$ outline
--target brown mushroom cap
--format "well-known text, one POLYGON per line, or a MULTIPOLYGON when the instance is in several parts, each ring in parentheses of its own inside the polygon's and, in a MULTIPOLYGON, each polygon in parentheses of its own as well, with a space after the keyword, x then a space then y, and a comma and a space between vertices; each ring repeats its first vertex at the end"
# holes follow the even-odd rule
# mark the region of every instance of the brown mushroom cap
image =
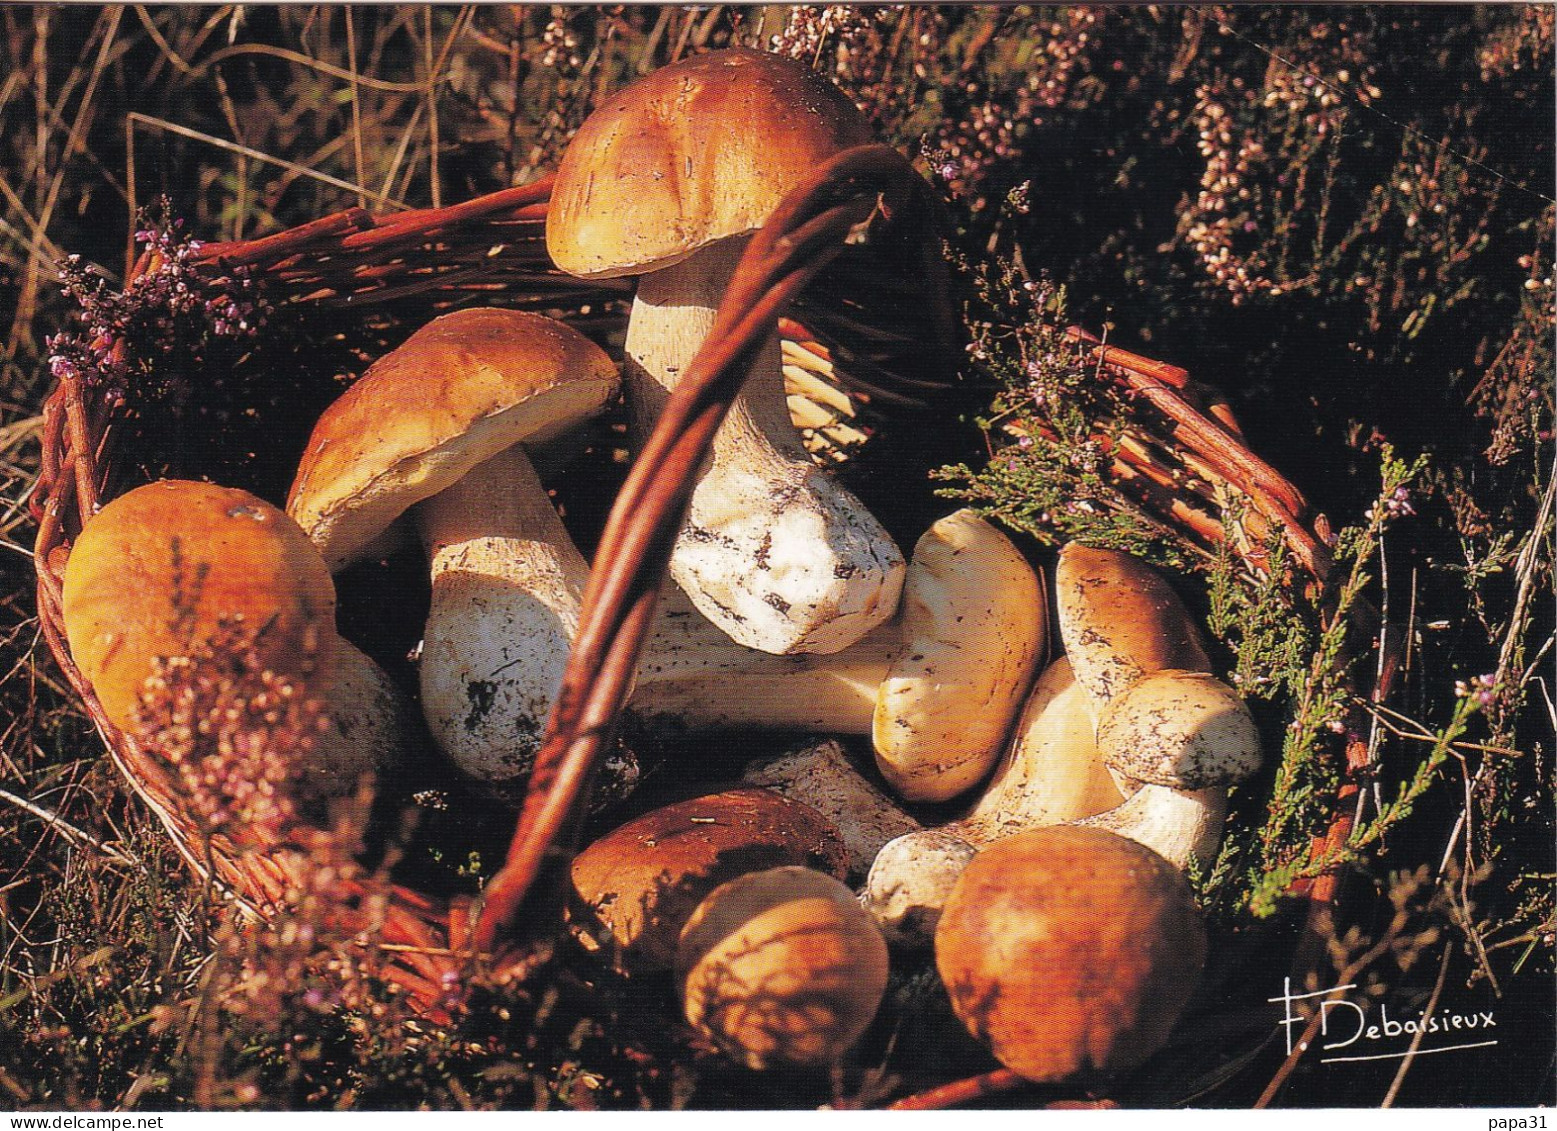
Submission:
POLYGON ((816 810, 766 789, 737 788, 665 806, 628 822, 591 844, 573 860, 571 875, 577 902, 573 920, 590 936, 614 946, 617 965, 634 972, 671 968, 680 931, 700 901, 715 887, 745 873, 786 865, 803 865, 842 877, 847 856, 840 835, 816 810))
POLYGON ((576 134, 559 167, 548 216, 547 247, 560 269, 586 278, 638 274, 673 264, 709 242, 760 228, 779 201, 823 160, 842 150, 871 141, 869 122, 839 90, 799 63, 765 52, 736 47, 691 58, 651 73, 598 107, 576 134))
POLYGON ((759 1070, 778 1065, 823 1066, 838 1062, 873 1020, 887 986, 889 962, 885 941, 848 888, 832 877, 800 867, 780 867, 737 878, 716 888, 698 907, 682 933, 676 957, 677 977, 687 1020, 746 1066, 759 1070))
POLYGON ((316 548, 286 513, 245 491, 200 482, 167 480, 140 487, 111 502, 88 522, 70 553, 63 586, 64 622, 71 653, 115 727, 133 730, 135 705, 155 658, 185 655, 212 635, 221 620, 239 620, 259 632, 259 659, 276 674, 298 678, 327 676, 334 640, 334 584, 316 548))
POLYGON ((570 327, 535 314, 492 308, 467 308, 435 319, 378 361, 321 416, 312 433, 289 496, 287 509, 318 546, 331 568, 340 568, 361 553, 408 508, 450 486, 478 464, 517 443, 543 441, 604 407, 619 386, 616 367, 602 350, 570 327))
POLYGON ((1210 670, 1198 628, 1177 595, 1161 576, 1139 559, 1122 552, 1069 543, 1061 550, 1055 570, 1056 605, 1061 635, 1076 678, 1099 710, 1108 700, 1142 678, 1165 669, 1210 670))
POLYGON ((983 849, 964 871, 942 913, 935 942, 937 966, 959 1019, 1007 1067, 1029 1080, 1051 1083, 1080 1074, 1113 1072, 1138 1066, 1163 1045, 1199 980, 1207 948, 1206 935, 1186 879, 1166 861, 1137 843, 1099 829, 1058 826, 1017 834, 983 849))
POLYGON ((1168 669, 1145 678, 1110 701, 1098 720, 1097 743, 1106 764, 1138 781, 1192 791, 1229 785, 1245 780, 1258 770, 1261 758, 1258 732, 1248 709, 1235 690, 1208 673, 1168 669))

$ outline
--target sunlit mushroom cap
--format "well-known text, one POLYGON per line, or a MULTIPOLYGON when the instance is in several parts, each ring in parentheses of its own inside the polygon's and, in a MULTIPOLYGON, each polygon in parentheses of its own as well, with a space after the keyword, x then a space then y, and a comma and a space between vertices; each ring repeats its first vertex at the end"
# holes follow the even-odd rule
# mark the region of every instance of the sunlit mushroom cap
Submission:
POLYGON ((1101 829, 1058 826, 1020 833, 984 848, 963 872, 941 915, 935 941, 937 965, 959 1019, 1008 1068, 1028 1079, 1046 1082, 1134 1068, 1161 1047, 1196 987, 1204 962, 1208 942, 1187 881, 1174 867, 1146 847, 1101 829))
POLYGON ((839 90, 799 63, 766 52, 734 48, 691 58, 653 72, 599 106, 581 127, 563 157, 551 198, 547 235, 548 249, 559 268, 587 278, 640 273, 673 264, 710 242, 760 228, 781 199, 821 162, 842 150, 871 141, 869 122, 839 90))
POLYGON ((1209 670, 1209 664, 1196 625, 1177 595, 1158 573, 1139 559, 1123 552, 1071 543, 1062 548, 1055 570, 1056 607, 1062 639, 1076 678, 1094 702, 1096 708, 1145 676, 1164 669, 1209 670))
POLYGON ((437 318, 377 362, 322 415, 311 436, 289 496, 287 510, 309 534, 333 569, 349 563, 411 506, 451 485, 482 461, 519 442, 542 442, 603 408, 616 393, 619 375, 605 352, 570 327, 538 315, 494 308, 469 308, 437 318))
POLYGON ((781 867, 742 876, 717 888, 699 905, 681 935, 675 966, 687 1020, 735 1058, 754 1070, 780 1065, 823 1066, 838 1062, 874 1019, 888 982, 889 957, 884 939, 846 886, 829 876, 800 867, 781 867))
POLYGON ((255 633, 259 661, 276 674, 306 680, 323 674, 335 639, 333 582, 317 550, 295 523, 277 508, 245 491, 198 482, 165 479, 136 489, 112 501, 89 521, 72 548, 64 578, 63 613, 71 656, 92 686, 109 720, 122 729, 133 728, 135 705, 157 657, 187 656, 225 621, 242 624, 255 633))
POLYGON ((1137 781, 1190 790, 1227 786, 1247 779, 1259 769, 1261 757, 1258 732, 1245 703, 1231 687, 1207 673, 1165 670, 1140 681, 1108 703, 1099 718, 1097 740, 1105 762, 1118 771, 1137 781))

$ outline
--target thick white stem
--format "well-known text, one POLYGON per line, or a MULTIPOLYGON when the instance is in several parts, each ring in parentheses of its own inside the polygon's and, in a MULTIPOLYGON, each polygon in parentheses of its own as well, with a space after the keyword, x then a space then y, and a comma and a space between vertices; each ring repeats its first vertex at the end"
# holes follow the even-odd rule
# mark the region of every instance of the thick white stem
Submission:
POLYGON ((896 622, 890 622, 838 654, 775 656, 738 645, 704 617, 680 589, 668 585, 640 662, 630 707, 638 716, 665 728, 679 727, 691 731, 748 727, 828 734, 870 734, 879 685, 886 678, 890 654, 900 639, 896 622))
POLYGON ((979 845, 1028 829, 1060 824, 1101 813, 1120 804, 1125 799, 1111 777, 1094 740, 1088 696, 1074 678, 1068 661, 1061 657, 1042 674, 1029 697, 1009 747, 985 791, 966 816, 952 826, 968 841, 979 845))
POLYGON ((331 725, 322 733, 313 754, 302 772, 301 793, 306 799, 327 801, 354 795, 365 776, 376 778, 403 768, 412 760, 416 730, 409 699, 375 662, 348 641, 338 638, 333 646, 331 660, 332 680, 326 698, 331 725))
MULTIPOLYGON (((748 378, 714 441, 710 461, 698 485, 671 561, 671 575, 704 614, 740 644, 770 653, 837 652, 855 642, 895 612, 904 574, 903 555, 863 504, 810 462, 790 419, 783 386, 781 352, 776 336, 770 336, 754 358, 748 378)), ((717 242, 677 264, 642 277, 626 338, 627 374, 638 434, 645 435, 706 337, 746 238, 717 242)))
POLYGON ((574 546, 523 451, 516 447, 491 458, 456 484, 416 507, 417 519, 431 559, 432 600, 424 641, 420 672, 424 712, 437 742, 460 768, 483 781, 505 781, 527 772, 538 748, 541 729, 557 693, 576 625, 588 566, 574 546))

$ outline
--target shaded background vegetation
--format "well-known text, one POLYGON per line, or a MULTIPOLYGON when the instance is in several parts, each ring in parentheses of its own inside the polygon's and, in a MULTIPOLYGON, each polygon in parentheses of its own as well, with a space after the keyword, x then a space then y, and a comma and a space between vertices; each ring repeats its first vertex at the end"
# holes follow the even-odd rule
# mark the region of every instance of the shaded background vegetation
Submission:
MULTIPOLYGON (((1252 443, 1341 528, 1378 506, 1382 447, 1426 460, 1384 535, 1369 592, 1406 625, 1412 649, 1380 751, 1386 785, 1408 779, 1468 698, 1484 696, 1411 812, 1369 851, 1334 945, 1343 957, 1393 937, 1378 991, 1417 1011, 1437 983, 1446 1003, 1497 1011, 1503 1044, 1439 1072, 1304 1067, 1288 1083, 1279 1103, 1521 1104, 1552 1100, 1552 502, 1553 10, 1535 5, 1034 8, 243 7, 0 8, 0 316, 8 323, 0 378, 0 1093, 19 1106, 700 1104, 824 1102, 836 1085, 811 1078, 762 1083, 700 1061, 645 1067, 622 1052, 637 1004, 624 989, 619 1016, 593 1016, 561 990, 522 1037, 501 1025, 434 1037, 334 1010, 299 989, 229 1030, 194 1002, 215 972, 249 954, 186 877, 155 823, 117 781, 36 637, 26 507, 52 335, 69 320, 54 265, 73 252, 113 281, 123 273, 137 207, 161 193, 202 239, 253 237, 357 203, 378 210, 449 203, 540 175, 600 95, 685 53, 742 41, 804 58, 839 83, 948 192, 958 251, 1063 285, 1071 318, 1126 346, 1185 367, 1227 394, 1252 443)), ((1292 921, 1226 915, 1227 1000, 1202 1003, 1197 1034, 1116 1093, 1127 1102, 1250 1103, 1280 1062, 1271 1013, 1292 921)), ((840 1088, 844 1099, 877 1100, 896 1088, 880 1033, 840 1088)), ((962 404, 976 412, 995 389, 970 365, 962 404)), ((942 1070, 910 1059, 889 1062, 897 1074, 942 1070)), ((1274 703, 1261 719, 1279 733, 1289 709, 1274 703)))

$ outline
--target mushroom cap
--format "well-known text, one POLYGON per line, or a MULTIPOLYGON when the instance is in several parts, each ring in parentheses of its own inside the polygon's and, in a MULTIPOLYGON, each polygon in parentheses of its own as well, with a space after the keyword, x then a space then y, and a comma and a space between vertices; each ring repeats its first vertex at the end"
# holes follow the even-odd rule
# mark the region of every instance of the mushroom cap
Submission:
POLYGON ((139 487, 112 501, 87 523, 69 555, 63 586, 63 615, 70 652, 114 726, 133 731, 136 705, 155 658, 187 655, 225 620, 239 620, 258 631, 259 658, 268 670, 319 686, 329 667, 335 641, 333 581, 315 546, 285 513, 246 491, 201 482, 165 480, 139 487))
POLYGON ((614 947, 613 960, 623 969, 642 971, 670 969, 680 932, 699 902, 718 885, 745 873, 786 865, 804 865, 842 877, 847 855, 839 834, 815 809, 766 789, 737 788, 665 806, 634 819, 595 841, 573 860, 571 874, 577 902, 572 915, 588 943, 591 936, 614 947))
POLYGON ((1210 670, 1199 630, 1178 596, 1156 571, 1130 554, 1071 543, 1062 548, 1055 570, 1056 608, 1062 640, 1076 677, 1099 711, 1108 700, 1145 676, 1165 669, 1210 670))
POLYGON ((1105 761, 1119 771, 1140 782, 1192 790, 1231 785, 1247 779, 1258 770, 1261 759, 1258 731, 1244 701, 1231 687, 1207 673, 1167 669, 1142 680, 1108 703, 1098 721, 1097 743, 1105 761))
POLYGON ((911 800, 942 801, 968 790, 988 775, 1020 710, 1046 644, 1046 611, 1042 581, 1008 537, 969 508, 937 520, 917 541, 907 569, 900 612, 901 643, 878 690, 872 731, 878 769, 900 795, 911 800))
POLYGON ((1162 1046, 1193 992, 1204 966, 1207 938, 1187 880, 1167 862, 1139 844, 1100 829, 1057 826, 1017 834, 986 847, 965 869, 942 913, 935 941, 937 966, 959 1019, 1007 1068, 1032 1081, 1053 1082, 1081 1074, 1114 1072, 1138 1066, 1162 1046))
POLYGON ((873 1020, 888 983, 889 957, 884 939, 847 887, 832 877, 800 867, 781 867, 739 877, 716 888, 698 907, 682 932, 676 958, 676 972, 687 1021, 748 1067, 759 1070, 777 1065, 824 1066, 837 1063, 873 1020))
POLYGON ((567 325, 534 314, 494 308, 467 308, 435 319, 369 367, 368 371, 325 411, 314 428, 289 495, 287 510, 318 546, 331 568, 340 569, 373 543, 405 510, 457 481, 480 462, 521 441, 541 442, 603 408, 616 392, 619 378, 614 364, 600 348, 567 325))
POLYGON ((710 242, 758 229, 787 193, 835 152, 871 141, 869 121, 838 89, 799 63, 765 52, 734 48, 697 56, 650 73, 597 108, 578 131, 560 163, 548 213, 547 242, 552 259, 563 271, 589 278, 637 274, 673 264, 710 242))

